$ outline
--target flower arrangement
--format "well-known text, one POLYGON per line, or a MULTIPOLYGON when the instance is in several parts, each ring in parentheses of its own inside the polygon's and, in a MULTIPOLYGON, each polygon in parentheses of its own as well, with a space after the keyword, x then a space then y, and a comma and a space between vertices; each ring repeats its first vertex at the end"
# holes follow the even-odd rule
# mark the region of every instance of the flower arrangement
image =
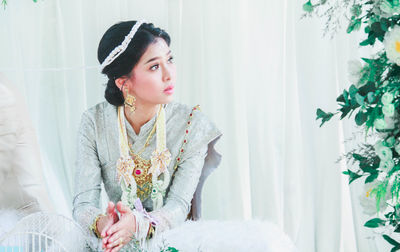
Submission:
POLYGON ((337 97, 339 109, 334 113, 326 112, 319 108, 316 112, 317 120, 321 120, 321 126, 335 115, 340 113, 340 119, 350 118, 353 113, 356 125, 362 128, 365 135, 372 134, 376 139, 374 143, 361 143, 358 148, 345 154, 348 161, 352 161, 356 165, 343 173, 349 177, 349 184, 358 179, 364 178, 365 194, 361 196, 361 205, 365 205, 367 201, 374 201, 374 210, 369 212, 371 218, 363 226, 380 230, 384 239, 393 246, 392 251, 400 250, 400 191, 400 41, 400 5, 399 0, 318 0, 314 2, 310 0, 303 4, 304 17, 316 15, 327 19, 324 34, 337 32, 343 19, 348 20, 347 33, 358 31, 365 32, 365 38, 358 45, 363 46, 370 46, 378 49, 377 53, 369 57, 349 62, 349 73, 350 87, 337 97))

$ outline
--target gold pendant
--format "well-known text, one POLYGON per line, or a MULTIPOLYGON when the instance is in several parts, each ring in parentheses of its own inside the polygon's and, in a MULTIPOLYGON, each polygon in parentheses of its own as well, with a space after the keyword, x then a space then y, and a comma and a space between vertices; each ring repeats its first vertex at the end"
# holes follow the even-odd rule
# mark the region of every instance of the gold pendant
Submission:
POLYGON ((151 166, 151 162, 150 160, 146 160, 132 152, 131 151, 132 158, 135 164, 135 168, 133 171, 133 175, 135 179, 137 186, 137 196, 143 201, 149 197, 151 193, 152 183, 152 175, 148 173, 148 169, 149 170, 151 166))

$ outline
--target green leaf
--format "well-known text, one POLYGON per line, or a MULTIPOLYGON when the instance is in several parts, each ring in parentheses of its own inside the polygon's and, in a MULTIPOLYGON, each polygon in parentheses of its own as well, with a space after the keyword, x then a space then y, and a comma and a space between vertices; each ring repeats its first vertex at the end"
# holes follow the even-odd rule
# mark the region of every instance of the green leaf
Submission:
POLYGON ((365 184, 373 182, 378 176, 378 172, 374 172, 376 173, 373 173, 366 178, 365 183, 365 184))
POLYGON ((342 119, 351 111, 351 107, 348 105, 343 106, 340 110, 342 113, 342 114, 340 118, 341 119, 342 119))
POLYGON ((391 244, 397 247, 399 247, 400 245, 400 243, 396 241, 387 235, 383 235, 383 238, 391 244))
POLYGON ((363 41, 358 45, 362 46, 373 45, 375 43, 376 37, 373 35, 369 35, 367 39, 363 41))
POLYGON ((166 251, 171 252, 178 252, 180 251, 175 248, 173 247, 168 247, 166 251))
POLYGON ((368 115, 367 114, 360 111, 356 114, 355 119, 355 121, 358 126, 360 126, 364 124, 367 120, 368 119, 368 115))
POLYGON ((377 38, 378 37, 383 37, 385 33, 385 32, 386 31, 382 30, 381 23, 379 22, 375 22, 371 24, 371 30, 377 38))
POLYGON ((336 101, 338 102, 345 103, 345 101, 342 93, 341 95, 337 97, 336 101))
POLYGON ((309 13, 313 11, 314 7, 313 9, 313 6, 309 0, 308 2, 303 5, 303 9, 304 11, 309 13))
POLYGON ((381 29, 386 32, 387 30, 388 32, 388 28, 390 25, 389 20, 385 18, 381 18, 380 21, 381 29))
POLYGON ((347 170, 347 175, 349 175, 349 184, 350 184, 355 180, 362 176, 363 175, 360 175, 351 171, 352 170, 347 170))
POLYGON ((366 159, 367 158, 362 156, 362 155, 355 153, 352 154, 352 155, 354 159, 358 161, 362 161, 366 159))
POLYGON ((368 103, 372 104, 375 100, 375 94, 373 92, 369 92, 367 96, 368 103))
POLYGON ((379 218, 376 218, 372 219, 368 221, 364 224, 365 227, 374 228, 378 228, 376 227, 382 226, 384 225, 386 221, 379 218))
POLYGON ((321 119, 322 119, 321 122, 320 127, 326 122, 330 120, 333 116, 335 114, 331 113, 327 113, 322 110, 318 108, 316 112, 317 118, 316 116, 316 120, 321 119))
POLYGON ((363 106, 364 105, 364 101, 365 97, 362 96, 358 93, 356 93, 355 98, 357 102, 360 106, 363 106))
POLYGON ((346 103, 348 106, 349 103, 349 99, 348 98, 349 92, 348 94, 347 90, 344 90, 343 92, 343 96, 345 101, 345 105, 346 103))
POLYGON ((356 85, 351 85, 349 89, 350 98, 353 99, 357 93, 358 91, 358 89, 354 86, 356 85))
POLYGON ((359 93, 363 96, 368 96, 366 95, 370 92, 375 92, 376 88, 375 86, 375 82, 368 82, 367 84, 361 87, 360 88, 358 92, 359 93))

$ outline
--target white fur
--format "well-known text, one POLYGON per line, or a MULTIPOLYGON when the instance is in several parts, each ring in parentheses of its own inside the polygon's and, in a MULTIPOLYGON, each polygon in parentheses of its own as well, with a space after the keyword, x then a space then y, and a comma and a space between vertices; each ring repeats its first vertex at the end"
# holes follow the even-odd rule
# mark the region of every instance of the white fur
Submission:
POLYGON ((156 237, 152 244, 158 244, 154 247, 159 247, 164 242, 170 246, 173 246, 181 252, 190 252, 194 251, 209 252, 221 252, 228 251, 233 252, 238 251, 283 252, 293 252, 297 250, 289 238, 275 225, 266 221, 261 221, 253 220, 251 221, 197 221, 195 222, 189 221, 174 229, 165 232, 156 237))

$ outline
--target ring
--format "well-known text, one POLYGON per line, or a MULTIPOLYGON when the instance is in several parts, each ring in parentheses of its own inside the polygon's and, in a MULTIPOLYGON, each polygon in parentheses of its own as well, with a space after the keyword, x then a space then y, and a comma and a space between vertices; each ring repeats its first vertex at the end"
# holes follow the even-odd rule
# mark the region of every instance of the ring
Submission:
POLYGON ((122 237, 118 240, 120 241, 119 244, 120 245, 124 244, 123 243, 123 238, 122 237))

